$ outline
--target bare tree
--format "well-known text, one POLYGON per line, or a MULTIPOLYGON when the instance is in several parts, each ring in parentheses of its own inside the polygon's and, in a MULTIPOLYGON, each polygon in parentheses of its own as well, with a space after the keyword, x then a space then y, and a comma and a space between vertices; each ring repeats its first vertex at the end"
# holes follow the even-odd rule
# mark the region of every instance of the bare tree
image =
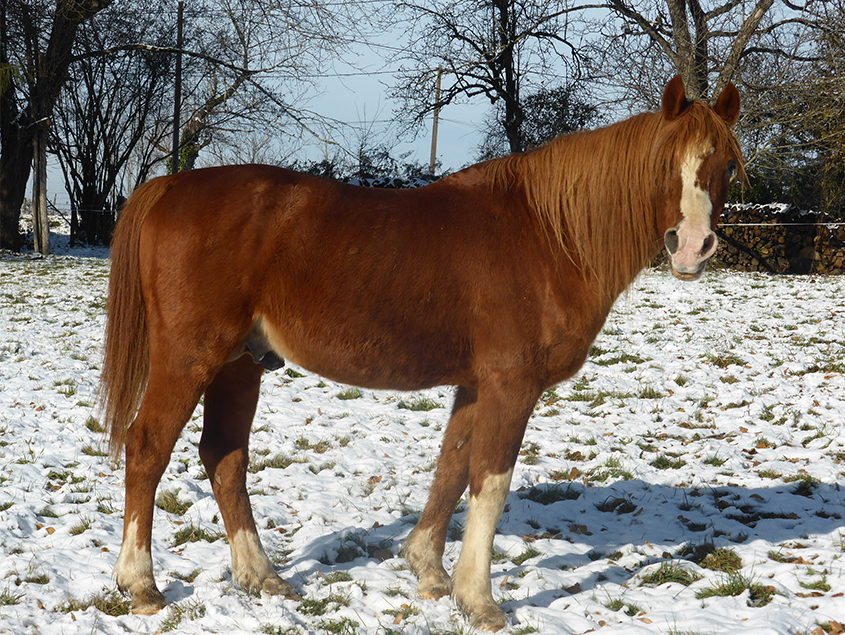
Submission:
POLYGON ((70 71, 71 81, 67 82, 55 110, 50 147, 59 160, 72 209, 71 241, 81 235, 90 245, 109 241, 119 201, 128 196, 146 175, 153 160, 151 149, 169 132, 165 125, 172 112, 172 55, 140 48, 122 54, 100 55, 95 53, 124 42, 147 42, 160 45, 169 40, 170 25, 163 23, 160 16, 146 14, 143 20, 125 8, 121 11, 104 11, 79 32, 76 53, 85 60, 73 64, 70 71), (140 149, 145 158, 138 163, 136 149, 140 149))
POLYGON ((683 77, 687 96, 705 101, 718 95, 729 81, 733 80, 752 56, 787 57, 795 54, 779 40, 780 34, 798 26, 818 26, 818 21, 811 8, 822 0, 807 0, 806 5, 797 5, 787 1, 775 5, 775 0, 754 0, 750 2, 727 0, 705 6, 700 0, 604 0, 612 18, 590 18, 586 28, 593 36, 586 38, 585 55, 588 59, 592 78, 623 90, 624 97, 638 105, 655 106, 662 86, 672 75, 679 74, 683 77))
POLYGON ((55 105, 66 78, 72 56, 71 52, 80 26, 110 4, 113 0, 3 0, 0 18, 0 248, 18 250, 22 244, 19 229, 20 215, 33 156, 33 143, 37 127, 48 125, 55 105))
POLYGON ((313 93, 326 63, 347 49, 349 42, 359 36, 366 23, 355 2, 337 4, 320 1, 303 3, 295 0, 213 0, 207 7, 192 14, 192 27, 202 41, 201 48, 207 53, 185 84, 188 90, 184 102, 186 121, 181 134, 181 169, 189 169, 196 166, 201 149, 215 145, 209 160, 227 154, 226 147, 234 148, 230 154, 241 152, 234 147, 265 136, 268 129, 276 132, 273 144, 283 146, 301 135, 320 136, 319 130, 327 123, 303 107, 308 95, 313 93))
POLYGON ((571 32, 567 16, 576 8, 555 0, 437 0, 424 3, 403 2, 399 6, 408 20, 407 59, 392 94, 402 100, 403 105, 398 114, 415 127, 434 109, 457 101, 480 97, 488 99, 492 105, 501 104, 501 126, 511 151, 523 151, 527 145, 522 126, 526 116, 522 95, 537 91, 550 76, 565 80, 578 75, 579 43, 576 33, 571 32), (433 86, 439 67, 444 74, 443 88, 439 102, 435 103, 433 86))
POLYGON ((767 49, 781 48, 791 54, 773 57, 753 56, 741 71, 749 113, 739 125, 750 162, 751 189, 747 196, 752 200, 789 202, 806 209, 817 209, 835 220, 845 220, 845 38, 841 26, 845 17, 845 1, 835 0, 820 7, 813 27, 781 35, 775 43, 768 43, 767 49))
MULTIPOLYGON (((575 81, 568 84, 547 88, 541 88, 525 97, 522 106, 526 116, 521 130, 526 149, 543 145, 559 135, 569 133, 596 125, 602 121, 602 117, 598 109, 575 81)), ((500 106, 494 110, 493 116, 479 149, 478 159, 483 160, 507 154, 509 150, 502 120, 503 110, 500 106)))

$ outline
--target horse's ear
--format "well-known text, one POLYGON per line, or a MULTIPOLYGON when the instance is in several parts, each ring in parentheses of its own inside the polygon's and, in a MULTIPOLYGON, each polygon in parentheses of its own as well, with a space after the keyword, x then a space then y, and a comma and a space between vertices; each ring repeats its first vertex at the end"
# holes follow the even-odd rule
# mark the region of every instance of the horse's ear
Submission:
POLYGON ((740 96, 738 91, 734 84, 729 82, 719 96, 714 107, 714 111, 726 122, 729 127, 733 126, 738 119, 740 110, 740 96))
POLYGON ((691 102, 687 100, 683 82, 681 75, 677 75, 667 84, 662 97, 662 111, 664 118, 670 121, 679 116, 690 106, 691 102))

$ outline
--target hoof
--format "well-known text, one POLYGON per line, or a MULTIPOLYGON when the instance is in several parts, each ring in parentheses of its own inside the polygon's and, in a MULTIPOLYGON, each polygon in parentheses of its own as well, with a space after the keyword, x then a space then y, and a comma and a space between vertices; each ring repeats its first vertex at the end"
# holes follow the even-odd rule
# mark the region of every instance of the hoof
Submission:
POLYGON ((248 575, 243 573, 236 578, 236 582, 240 588, 248 593, 259 595, 263 592, 276 596, 281 596, 287 599, 300 599, 293 586, 284 580, 273 571, 269 571, 258 574, 252 572, 248 575))
POLYGON ((452 583, 450 578, 444 572, 440 575, 436 575, 433 571, 427 576, 421 577, 418 587, 418 594, 424 599, 430 599, 437 600, 445 596, 451 595, 452 589, 452 583))
POLYGON ((133 614, 146 615, 152 615, 156 614, 165 607, 166 601, 163 595, 153 586, 152 588, 146 587, 141 589, 128 591, 132 601, 132 606, 131 610, 133 614))
POLYGON ((279 577, 266 579, 261 588, 261 590, 269 594, 284 597, 285 599, 300 600, 301 598, 295 590, 293 586, 279 577))
POLYGON ((497 606, 489 606, 470 616, 472 625, 475 628, 482 631, 494 632, 510 626, 510 620, 502 610, 497 606))

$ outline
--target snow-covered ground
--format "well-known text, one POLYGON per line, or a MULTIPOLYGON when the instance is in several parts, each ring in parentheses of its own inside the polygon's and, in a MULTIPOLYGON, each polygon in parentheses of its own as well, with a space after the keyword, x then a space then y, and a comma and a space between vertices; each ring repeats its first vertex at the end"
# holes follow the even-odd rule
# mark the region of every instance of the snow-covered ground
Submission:
MULTIPOLYGON (((574 380, 546 393, 531 419, 495 544, 492 586, 518 633, 808 634, 840 633, 845 616, 845 279, 707 273, 699 283, 682 283, 659 271, 644 273, 611 314, 584 368, 574 380)), ((197 454, 201 410, 184 431, 161 484, 153 538, 155 575, 170 605, 157 616, 131 616, 110 575, 122 539, 123 467, 110 465, 93 407, 99 372, 108 269, 106 254, 95 250, 48 257, 0 255, 0 632, 38 635, 141 632, 222 633, 459 634, 473 631, 448 600, 422 600, 398 550, 425 502, 453 392, 448 386, 413 395, 348 389, 294 367, 266 374, 252 438, 249 486, 262 540, 275 563, 302 596, 302 601, 250 596, 232 586, 229 554, 220 517, 197 454)), ((456 561, 465 506, 459 507, 447 547, 447 568, 456 561)))

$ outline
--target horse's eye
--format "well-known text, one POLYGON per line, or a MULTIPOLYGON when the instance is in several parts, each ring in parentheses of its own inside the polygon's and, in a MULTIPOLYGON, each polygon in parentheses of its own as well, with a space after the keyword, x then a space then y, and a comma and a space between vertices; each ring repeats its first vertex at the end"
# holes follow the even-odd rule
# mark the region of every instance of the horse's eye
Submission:
POLYGON ((733 178, 737 172, 737 163, 733 160, 728 162, 726 172, 729 178, 733 178))

